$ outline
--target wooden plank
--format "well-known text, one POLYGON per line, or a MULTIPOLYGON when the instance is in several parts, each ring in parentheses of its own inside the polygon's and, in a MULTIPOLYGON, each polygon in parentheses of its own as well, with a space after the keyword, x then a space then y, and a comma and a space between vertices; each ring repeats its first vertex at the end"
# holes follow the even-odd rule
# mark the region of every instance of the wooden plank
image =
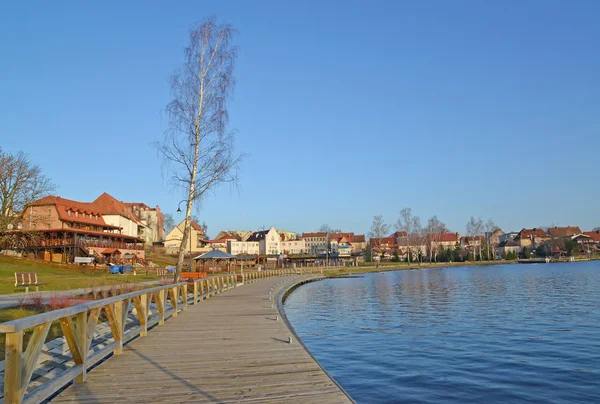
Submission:
MULTIPOLYGON (((288 336, 292 334, 284 321, 275 321, 275 316, 281 314, 265 299, 272 287, 274 297, 281 288, 280 271, 265 271, 263 280, 233 289, 236 277, 229 275, 207 279, 205 284, 212 287, 210 293, 217 293, 222 283, 232 288, 223 296, 208 300, 204 304, 191 306, 176 318, 149 332, 147 337, 135 339, 123 348, 123 354, 109 359, 92 370, 85 385, 73 385, 62 392, 54 401, 78 403, 116 402, 129 403, 164 402, 243 402, 248 403, 271 402, 345 403, 352 402, 319 366, 300 343, 287 343, 288 336), (166 349, 173 340, 186 349, 166 349)), ((199 294, 204 287, 200 280, 198 286, 199 294)), ((294 281, 295 276, 285 280, 290 283, 294 281)))

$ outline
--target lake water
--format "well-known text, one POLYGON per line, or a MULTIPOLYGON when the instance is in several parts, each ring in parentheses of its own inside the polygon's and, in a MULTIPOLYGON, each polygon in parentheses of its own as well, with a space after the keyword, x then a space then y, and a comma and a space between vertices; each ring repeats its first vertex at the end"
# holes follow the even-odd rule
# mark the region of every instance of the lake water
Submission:
POLYGON ((411 403, 478 403, 559 402, 600 403, 600 262, 510 265, 397 271, 362 275, 356 278, 330 279, 305 285, 293 292, 285 303, 285 310, 296 331, 311 352, 322 365, 358 403, 406 402, 411 403))

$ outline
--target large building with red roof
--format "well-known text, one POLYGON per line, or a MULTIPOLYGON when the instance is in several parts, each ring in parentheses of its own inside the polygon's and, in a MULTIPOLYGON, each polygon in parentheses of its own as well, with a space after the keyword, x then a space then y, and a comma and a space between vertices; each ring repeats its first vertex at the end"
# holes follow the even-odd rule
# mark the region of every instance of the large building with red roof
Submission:
POLYGON ((21 216, 20 228, 10 230, 12 237, 8 237, 8 243, 15 242, 9 240, 19 240, 20 245, 16 246, 5 245, 4 248, 19 247, 26 251, 34 253, 38 258, 56 262, 73 262, 76 257, 94 258, 98 261, 115 261, 143 259, 144 255, 143 245, 145 241, 135 235, 125 234, 120 226, 106 222, 102 207, 92 203, 81 202, 67 199, 56 196, 47 196, 32 203, 27 206, 21 216))

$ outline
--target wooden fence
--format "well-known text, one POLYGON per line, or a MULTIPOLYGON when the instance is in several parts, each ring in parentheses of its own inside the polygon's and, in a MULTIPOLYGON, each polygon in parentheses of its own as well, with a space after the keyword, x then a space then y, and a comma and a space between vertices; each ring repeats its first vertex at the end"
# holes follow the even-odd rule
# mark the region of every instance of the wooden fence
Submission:
POLYGON ((222 275, 175 284, 161 286, 94 301, 58 310, 48 312, 0 324, 0 333, 5 334, 4 403, 37 403, 51 396, 72 381, 76 383, 84 383, 87 379, 87 369, 111 354, 120 355, 123 351, 123 345, 135 337, 145 337, 150 327, 163 324, 167 319, 176 317, 178 313, 187 309, 188 303, 195 304, 216 294, 244 283, 254 282, 266 278, 293 274, 321 272, 321 268, 305 268, 301 270, 289 269, 222 275), (74 365, 39 387, 27 390, 51 326, 54 321, 58 321, 68 346, 74 365), (106 319, 110 326, 113 341, 95 353, 90 350, 99 319, 106 319), (134 307, 136 322, 126 330, 125 324, 134 307), (29 341, 24 348, 24 336, 26 332, 29 337, 29 341))

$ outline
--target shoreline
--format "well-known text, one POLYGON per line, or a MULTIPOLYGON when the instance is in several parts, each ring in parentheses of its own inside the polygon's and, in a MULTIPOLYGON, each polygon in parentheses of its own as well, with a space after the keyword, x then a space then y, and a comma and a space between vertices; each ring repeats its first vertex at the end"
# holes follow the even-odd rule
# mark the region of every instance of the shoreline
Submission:
MULTIPOLYGON (((333 278, 342 277, 348 275, 393 271, 422 269, 441 268, 480 266, 509 265, 517 265, 515 264, 527 265, 527 262, 524 263, 517 260, 503 261, 480 261, 454 262, 426 263, 418 264, 412 263, 409 265, 405 263, 393 264, 388 263, 378 266, 380 267, 370 266, 346 267, 342 267, 343 269, 328 269, 323 270, 323 275, 327 278, 333 278)), ((549 264, 566 263, 572 263, 598 261, 598 259, 585 259, 587 260, 563 261, 553 261, 549 264)))

